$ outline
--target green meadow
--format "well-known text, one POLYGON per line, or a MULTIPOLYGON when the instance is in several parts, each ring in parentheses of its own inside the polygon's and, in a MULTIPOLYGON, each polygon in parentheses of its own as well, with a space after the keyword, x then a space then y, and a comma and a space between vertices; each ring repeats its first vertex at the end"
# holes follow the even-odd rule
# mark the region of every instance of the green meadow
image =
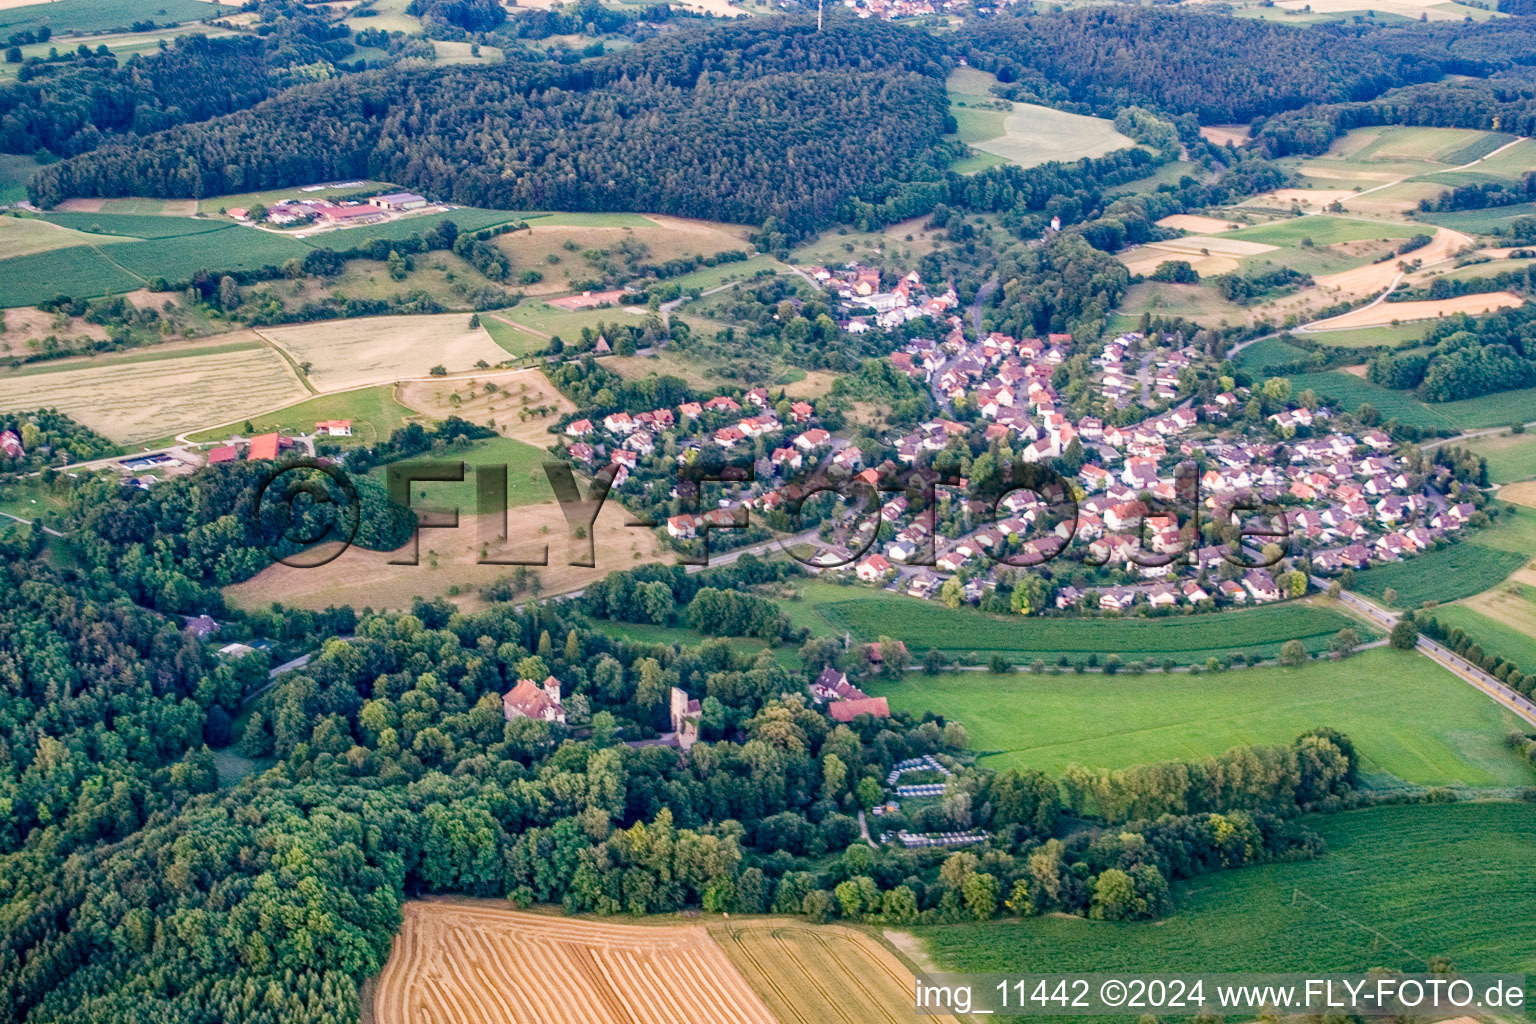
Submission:
POLYGON ((1233 747, 1258 743, 1283 744, 1310 728, 1329 725, 1351 736, 1361 751, 1363 770, 1389 786, 1394 778, 1421 785, 1514 786, 1536 783, 1529 766, 1502 742, 1519 723, 1513 715, 1424 656, 1382 647, 1363 651, 1343 661, 1318 660, 1296 668, 1264 667, 1212 673, 1082 674, 957 672, 931 677, 916 672, 899 681, 871 681, 866 689, 889 699, 894 709, 919 715, 930 710, 961 723, 988 767, 1030 767, 1056 772, 1071 763, 1108 768, 1211 756, 1233 747))
MULTIPOLYGON (((1302 819, 1324 838, 1328 850, 1317 860, 1252 867, 1204 876, 1175 886, 1175 911, 1156 923, 1101 922, 1063 915, 915 929, 940 969, 970 972, 1062 972, 1167 973, 1190 972, 1361 972, 1377 967, 1424 973, 1429 957, 1448 956, 1460 972, 1519 972, 1536 977, 1536 946, 1529 937, 1536 920, 1536 804, 1486 803, 1381 807, 1302 819)), ((1536 993, 1528 981, 1527 1004, 1536 993)), ((1088 1018, 1055 1017, 1063 1022, 1088 1018)))

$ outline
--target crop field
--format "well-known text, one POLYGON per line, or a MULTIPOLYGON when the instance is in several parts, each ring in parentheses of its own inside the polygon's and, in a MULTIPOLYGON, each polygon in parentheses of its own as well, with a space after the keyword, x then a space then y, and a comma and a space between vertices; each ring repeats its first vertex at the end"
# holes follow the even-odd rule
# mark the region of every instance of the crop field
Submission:
POLYGON ((494 365, 506 356, 482 329, 469 330, 467 315, 456 313, 424 316, 392 316, 333 321, 262 329, 262 336, 291 355, 296 363, 310 363, 309 376, 319 391, 332 391, 426 375, 434 366, 443 365, 449 372, 471 370, 479 360, 494 365))
POLYGON ((1070 764, 1109 768, 1215 755, 1238 745, 1287 743, 1306 729, 1327 725, 1351 735, 1362 755, 1362 769, 1390 786, 1393 778, 1424 785, 1509 786, 1530 784, 1530 769, 1502 740, 1519 723, 1515 716, 1424 656, 1383 647, 1364 651, 1342 661, 1318 660, 1296 668, 1262 667, 1214 673, 1080 674, 959 672, 932 677, 913 672, 899 682, 871 681, 865 689, 888 698, 893 709, 918 714, 931 710, 964 724, 972 746, 990 768, 1029 767, 1055 772, 1070 764))
POLYGON ((41 166, 33 157, 13 154, 0 154, 0 203, 11 203, 27 198, 26 185, 41 166))
POLYGON ((408 609, 418 596, 430 600, 442 595, 469 609, 484 605, 477 591, 514 572, 511 566, 480 563, 484 551, 497 558, 538 558, 547 546, 548 566, 536 568, 545 595, 557 594, 591 585, 614 570, 630 568, 642 562, 667 560, 652 531, 627 527, 631 515, 615 500, 606 501, 590 534, 596 567, 570 565, 576 554, 586 555, 586 541, 569 542, 569 527, 559 506, 552 499, 511 509, 505 526, 512 541, 505 545, 490 542, 503 528, 492 516, 483 523, 468 506, 456 529, 431 529, 420 531, 419 564, 390 564, 408 558, 409 546, 402 553, 374 552, 353 546, 324 566, 305 569, 273 564, 251 579, 224 589, 225 597, 240 608, 264 608, 277 600, 288 606, 318 610, 342 604, 379 609, 408 609))
POLYGON ((1475 438, 1461 444, 1487 460, 1490 480, 1497 485, 1536 478, 1536 435, 1528 433, 1516 434, 1505 434, 1475 438))
POLYGON ((1402 423, 1423 428, 1454 428, 1458 425, 1442 412, 1440 407, 1420 402, 1409 392, 1388 389, 1347 373, 1335 372, 1292 374, 1290 378, 1295 392, 1311 389, 1322 399, 1333 403, 1345 410, 1353 411, 1363 404, 1369 404, 1379 411, 1384 419, 1397 419, 1402 423))
POLYGON ((85 245, 93 245, 103 241, 122 241, 122 239, 99 239, 78 231, 56 225, 41 219, 4 216, 0 218, 0 261, 47 251, 85 245))
POLYGON ((113 440, 126 443, 157 439, 222 420, 257 413, 302 397, 305 390, 281 356, 265 346, 224 346, 217 354, 199 350, 209 346, 142 353, 146 358, 66 362, 34 371, 0 376, 0 411, 55 407, 113 440))
POLYGON ((307 242, 314 247, 342 249, 365 245, 371 239, 398 240, 425 233, 438 223, 445 220, 452 221, 463 233, 472 232, 518 220, 518 214, 502 211, 465 207, 444 212, 412 215, 383 223, 321 232, 305 232, 307 242))
POLYGON ((1460 314, 1478 315, 1506 308, 1519 308, 1525 301, 1511 291, 1476 294, 1441 300, 1386 302, 1348 312, 1323 322, 1331 329, 1380 326, 1419 321, 1436 320, 1460 314))
MULTIPOLYGON (((889 950, 864 932, 841 926, 815 926, 793 919, 749 919, 708 925, 708 933, 761 998, 779 1024, 826 1024, 837 1021, 865 1024, 906 1024, 913 1018, 913 972, 889 950)), ((951 1015, 923 1017, 941 1024, 957 1024, 951 1015)))
POLYGON ((1458 211, 1450 211, 1418 214, 1417 218, 1431 223, 1474 234, 1485 234, 1498 227, 1506 226, 1517 218, 1536 215, 1536 202, 1515 205, 1458 211))
POLYGON ((1536 555, 1536 510, 1515 506, 1505 506, 1505 510, 1493 526, 1471 532, 1462 542, 1414 558, 1373 568, 1356 574, 1353 588, 1379 600, 1388 588, 1397 590, 1399 608, 1414 608, 1426 601, 1447 602, 1469 597, 1496 586, 1536 555))
MULTIPOLYGON (((1015 972, 1025 962, 1031 971, 1143 973, 1216 972, 1362 972, 1378 966, 1423 973, 1431 956, 1447 956, 1460 972, 1505 971, 1536 974, 1536 948, 1528 941, 1536 905, 1536 846, 1528 840, 1536 826, 1536 804, 1478 803, 1381 807, 1302 819, 1325 838, 1328 852, 1316 860, 1252 867, 1209 875, 1175 886, 1176 914, 1158 923, 1110 923, 1057 915, 1014 921, 922 928, 916 933, 943 969, 972 972, 1015 972)), ((1527 1004, 1536 995, 1528 981, 1527 1004)))
POLYGON ((168 216, 151 213, 145 214, 94 212, 52 212, 43 217, 47 222, 94 236, 117 236, 141 239, 154 239, 176 237, 219 231, 228 227, 224 221, 168 216))
POLYGON ((784 603, 791 616, 811 614, 803 623, 822 633, 850 632, 857 640, 873 640, 884 634, 900 638, 917 652, 932 647, 951 652, 988 654, 997 651, 1026 662, 1036 657, 1052 659, 1064 654, 1075 660, 1093 654, 1117 653, 1126 660, 1148 658, 1203 663, 1208 657, 1243 652, 1272 656, 1286 640, 1301 639, 1313 649, 1325 649, 1330 638, 1345 626, 1360 628, 1354 621, 1330 609, 1307 603, 1289 602, 1241 611, 1160 618, 1035 618, 994 616, 968 609, 950 610, 937 603, 881 591, 812 582, 804 587, 804 600, 784 603))
POLYGON ((19 6, 7 4, 0 8, 0 38, 16 32, 46 26, 51 27, 56 35, 71 31, 92 32, 128 27, 136 21, 151 19, 161 23, 202 20, 233 12, 234 8, 195 0, 52 0, 52 2, 19 6))
POLYGON ((97 246, 74 246, 0 260, 0 307, 31 306, 63 294, 79 297, 92 297, 130 291, 144 286, 145 282, 129 273, 110 259, 97 246))
POLYGON ((1468 399, 1438 404, 1432 407, 1464 429, 1473 429, 1529 422, 1536 407, 1536 387, 1489 394, 1468 399))
MULTIPOLYGON (((394 400, 394 385, 383 385, 312 398, 277 411, 249 417, 254 434, 273 432, 307 434, 313 431, 316 422, 341 419, 352 420, 353 437, 334 439, 333 443, 370 445, 387 438, 396 430, 404 426, 414 415, 412 411, 394 400)), ((191 435, 190 440, 207 443, 220 441, 234 434, 245 434, 243 420, 191 435)))
POLYGON ((174 282, 188 278, 200 270, 209 269, 227 271, 256 269, 269 265, 278 265, 290 258, 302 258, 311 250, 300 242, 276 234, 228 226, 222 230, 140 241, 113 248, 110 256, 126 270, 147 280, 160 276, 174 282))
POLYGON ((1362 128, 1351 131, 1333 143, 1325 155, 1300 161, 1297 171, 1321 184, 1347 188, 1380 184, 1447 171, 1486 156, 1515 139, 1513 135, 1465 129, 1395 126, 1362 128))
POLYGON ((1281 337, 1268 337, 1247 346, 1239 352, 1235 361, 1237 366, 1256 372, 1261 372, 1267 366, 1275 366, 1284 365, 1296 360, 1309 357, 1311 353, 1287 342, 1281 337))
POLYGON ((516 912, 503 902, 457 900, 450 902, 410 902, 404 906, 404 921, 378 983, 372 1013, 377 1024, 521 1024, 531 1021, 558 1024, 779 1024, 771 1012, 702 925, 638 926, 516 912))

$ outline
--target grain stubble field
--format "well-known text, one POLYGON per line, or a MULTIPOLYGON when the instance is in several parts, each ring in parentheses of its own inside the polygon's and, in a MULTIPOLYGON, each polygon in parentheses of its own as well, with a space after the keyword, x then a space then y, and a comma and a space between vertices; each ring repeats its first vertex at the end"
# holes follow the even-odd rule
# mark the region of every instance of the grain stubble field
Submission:
POLYGON ((406 903, 403 925, 377 987, 374 1004, 375 1024, 521 1024, 535 1020, 545 1024, 779 1024, 702 925, 634 926, 517 912, 489 901, 454 900, 406 903))

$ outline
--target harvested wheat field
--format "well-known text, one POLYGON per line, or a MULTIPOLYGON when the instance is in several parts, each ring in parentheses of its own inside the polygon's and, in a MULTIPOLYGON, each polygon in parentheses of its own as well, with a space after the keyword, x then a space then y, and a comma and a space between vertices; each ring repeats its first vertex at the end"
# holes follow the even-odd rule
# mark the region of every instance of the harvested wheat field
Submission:
MULTIPOLYGON (((1536 508, 1536 481, 1527 481, 1505 485, 1497 493, 1497 497, 1502 500, 1530 507, 1536 508)), ((1536 583, 1535 579, 1529 582, 1536 583)))
POLYGON ((1239 223, 1206 216, 1186 214, 1175 214, 1164 217, 1156 222, 1160 226, 1201 234, 1217 233, 1242 228, 1239 223))
POLYGON ((416 380, 401 384, 395 399, 407 407, 436 419, 458 416, 474 423, 490 425, 501 435, 544 449, 557 440, 548 430, 560 417, 575 410, 575 405, 552 386, 540 369, 525 369, 470 378, 416 380))
POLYGON ((496 238, 494 244, 510 255, 516 266, 538 268, 543 280, 519 287, 528 296, 562 295, 575 287, 574 283, 594 277, 594 263, 586 253, 607 253, 603 258, 623 265, 626 251, 634 257, 633 265, 658 264, 677 258, 713 255, 726 250, 750 250, 745 227, 724 223, 647 214, 643 221, 635 224, 547 223, 542 217, 528 220, 529 229, 511 232, 496 238))
POLYGON ((1350 198, 1357 194, 1352 190, 1283 188, 1257 195, 1243 202, 1242 206, 1262 206, 1266 207, 1298 205, 1305 209, 1322 210, 1332 203, 1350 198))
POLYGON ((1242 145, 1249 141, 1250 134, 1248 125, 1234 124, 1225 125, 1206 125, 1199 128, 1199 136, 1216 145, 1242 145))
POLYGON ((319 391, 333 391, 427 375, 438 364, 450 372, 471 371, 480 360, 494 366, 508 357, 482 328, 468 329, 468 314, 457 313, 424 316, 390 316, 326 322, 262 329, 262 336, 288 353, 296 363, 310 363, 309 377, 319 391))
MULTIPOLYGON (((389 560, 409 557, 410 547, 394 553, 351 547, 328 564, 309 569, 275 564, 243 582, 224 589, 227 600, 246 609, 266 608, 273 602, 314 611, 343 604, 378 609, 408 609, 415 598, 447 597, 468 611, 484 605, 477 591, 516 571, 516 566, 478 564, 485 539, 500 532, 494 516, 483 525, 470 508, 463 508, 457 528, 420 530, 418 565, 392 565, 389 560)), ((547 544, 549 566, 533 566, 545 595, 560 594, 588 586, 615 570, 631 568, 644 562, 673 561, 662 550, 651 529, 625 526, 632 516, 614 498, 605 502, 592 531, 593 568, 567 564, 578 554, 585 555, 585 541, 568 541, 569 529, 551 490, 550 501, 510 508, 506 516, 510 546, 490 545, 490 557, 537 558, 547 544)), ((530 486, 549 487, 546 479, 525 481, 530 486)), ((316 548, 317 558, 334 550, 324 545, 316 548)))
POLYGON ((402 927, 377 986, 373 1007, 376 1024, 774 1024, 775 1018, 702 925, 637 926, 523 913, 497 903, 456 900, 406 903, 402 927))
MULTIPOLYGON (((744 976, 760 994, 782 1024, 821 1024, 840 1021, 852 1024, 906 1024, 913 1019, 913 972, 882 944, 863 932, 840 926, 815 926, 787 919, 760 919, 710 924, 709 931, 744 976)), ((953 1016, 939 1015, 922 1019, 955 1024, 953 1016)))
POLYGON ((162 438, 205 425, 254 414, 299 400, 307 393, 283 357, 251 338, 242 345, 241 334, 221 336, 217 343, 193 342, 89 360, 73 359, 0 376, 0 411, 54 407, 117 442, 132 443, 162 438))
POLYGON ((1524 304, 1524 300, 1511 292, 1498 292, 1464 296, 1450 299, 1401 302, 1381 302, 1308 326, 1313 331, 1388 325, 1393 323, 1437 319, 1461 313, 1477 315, 1502 308, 1518 308, 1524 304))
MULTIPOLYGON (((1426 267, 1448 260, 1458 252, 1472 245, 1472 240, 1464 234, 1444 228, 1438 228, 1428 244, 1397 259, 1391 259, 1316 278, 1318 288, 1335 290, 1339 297, 1363 297, 1383 290, 1390 286, 1399 274, 1399 262, 1417 261, 1426 267)), ((1390 322, 1391 317, 1385 321, 1370 321, 1371 323, 1390 322)), ((1415 305, 1412 303, 1400 303, 1395 305, 1415 305)), ((1404 315, 1398 319, 1410 319, 1404 315)), ((1358 322, 1348 326, 1360 326, 1358 322)))
POLYGON ((1207 256, 1174 252, 1149 246, 1144 246, 1119 255, 1130 273, 1144 276, 1152 274, 1164 263, 1179 261, 1186 262, 1203 277, 1234 272, 1239 268, 1239 262, 1234 258, 1222 256, 1207 256))

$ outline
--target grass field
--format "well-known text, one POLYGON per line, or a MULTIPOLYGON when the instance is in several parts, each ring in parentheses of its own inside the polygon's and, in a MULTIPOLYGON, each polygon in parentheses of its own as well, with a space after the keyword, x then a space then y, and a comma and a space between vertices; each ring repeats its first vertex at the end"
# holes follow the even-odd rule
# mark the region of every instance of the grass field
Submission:
MULTIPOLYGON (((450 510, 457 509, 462 518, 477 515, 476 467, 507 467, 507 507, 512 508, 555 500, 555 495, 541 465, 551 457, 529 444, 509 438, 492 438, 475 442, 469 449, 449 451, 441 455, 421 456, 406 460, 410 462, 429 462, 434 465, 455 462, 465 463, 463 481, 437 481, 413 483, 411 491, 412 507, 450 510)), ((387 475, 387 466, 380 466, 369 473, 383 482, 387 475)))
MULTIPOLYGON (((1243 308, 1227 300, 1212 286, 1145 281, 1127 288, 1118 312, 1132 322, 1126 329, 1134 329, 1142 313, 1150 312, 1155 316, 1172 316, 1183 317, 1202 324, 1213 324, 1223 321, 1234 323, 1245 322, 1247 315, 1243 308)), ((1182 258, 1175 255, 1170 258, 1182 258)))
POLYGON ((41 166, 32 156, 9 154, 0 154, 0 203, 13 203, 27 198, 26 185, 41 166))
POLYGON ((1474 398, 1438 404, 1431 407, 1464 429, 1473 429, 1529 422, 1536 413, 1536 387, 1488 394, 1474 398))
POLYGON ((1536 556, 1536 510, 1506 505, 1504 514, 1489 528, 1472 532, 1460 543, 1404 561, 1376 567, 1356 574, 1353 588, 1379 600, 1388 588, 1397 590, 1399 608, 1414 608, 1426 601, 1447 602, 1469 597, 1492 588, 1536 556))
POLYGON ((558 336, 567 341, 578 338, 583 327, 595 327, 600 323, 626 323, 638 325, 646 311, 645 306, 614 305, 607 308, 565 310, 537 300, 526 300, 515 307, 500 311, 497 315, 519 326, 530 328, 533 335, 558 336))
POLYGON ((1316 245, 1330 245, 1343 242, 1407 238, 1415 232, 1409 225, 1360 221, 1322 215, 1286 219, 1229 233, 1225 237, 1283 247, 1299 246, 1303 239, 1309 239, 1316 245))
POLYGON ((932 956, 947 970, 974 972, 1059 972, 1169 973, 1186 972, 1361 972, 1379 966, 1424 973, 1428 957, 1448 956, 1462 973, 1506 971, 1536 974, 1536 949, 1527 939, 1536 920, 1536 848, 1528 839, 1536 828, 1536 804, 1466 803, 1375 808, 1303 819, 1326 840, 1328 851, 1318 860, 1247 868, 1204 876, 1175 887, 1176 913, 1158 923, 1110 923, 1063 916, 919 929, 918 934, 932 956))
POLYGON ((68 32, 92 32, 129 27, 136 21, 153 20, 160 24, 207 19, 234 12, 234 8, 193 0, 53 0, 48 3, 40 3, 0 10, 0 38, 24 30, 48 26, 58 35, 68 32))
POLYGON ((259 344, 242 343, 219 346, 194 346, 127 355, 114 359, 66 362, 24 373, 0 375, 0 409, 9 411, 53 406, 117 442, 130 443, 156 439, 225 419, 257 413, 303 396, 304 389, 280 355, 259 344))
POLYGON ((403 924, 377 986, 372 1015, 377 1024, 413 1024, 424 1021, 472 1021, 488 1024, 534 1021, 562 1024, 777 1024, 777 1019, 702 925, 641 926, 516 912, 503 902, 455 900, 406 903, 403 924))
POLYGON ((1324 346, 1348 348, 1383 346, 1393 347, 1422 340, 1428 328, 1423 324, 1403 324, 1395 326, 1390 325, 1328 331, 1313 332, 1308 334, 1309 338, 1324 346))
POLYGON ((1064 112, 1040 105, 1014 102, 1011 111, 989 109, 980 105, 997 102, 988 92, 996 78, 975 68, 959 68, 947 80, 951 112, 957 120, 958 137, 980 153, 952 168, 964 174, 1006 161, 1028 167, 1052 161, 1069 161, 1098 156, 1135 145, 1135 141, 1120 134, 1110 120, 1064 112))
MULTIPOLYGON (((1462 445, 1487 459, 1491 483, 1502 484, 1536 478, 1536 436, 1530 433, 1516 434, 1505 434, 1475 438, 1462 445)), ((1532 409, 1532 415, 1536 415, 1536 409, 1532 409)))
POLYGON ((997 650, 1019 662, 1066 655, 1075 660, 1090 654, 1119 654, 1124 660, 1170 658, 1179 663, 1204 663, 1208 657, 1247 652, 1272 656, 1286 640, 1301 639, 1313 649, 1326 649, 1328 638, 1355 622, 1330 609, 1307 603, 1289 602, 1249 610, 1163 618, 1035 618, 994 616, 968 609, 950 610, 935 602, 864 588, 814 582, 803 585, 803 600, 782 602, 792 619, 820 634, 841 635, 845 630, 860 640, 873 640, 882 635, 897 636, 916 651, 934 647, 951 652, 989 654, 997 650))
MULTIPOLYGON (((910 968, 865 932, 840 926, 814 926, 795 919, 750 919, 709 925, 707 931, 766 1004, 780 1024, 830 1024, 836 1022, 867 1024, 896 1024, 913 1017, 913 976, 910 968)), ((921 1018, 944 1024, 957 1024, 952 1016, 942 1015, 921 1018)))
POLYGON ((1536 588, 1523 584, 1512 584, 1475 596, 1462 603, 1435 608, 1433 617, 1447 627, 1460 627, 1487 653, 1496 654, 1520 665, 1523 671, 1536 672, 1536 588))
MULTIPOLYGON (((347 419, 352 421, 353 434, 351 438, 335 439, 335 443, 371 445, 387 438, 414 416, 413 411, 393 400, 393 384, 316 397, 268 414, 250 417, 254 433, 281 432, 293 434, 313 432, 316 421, 347 419)), ((190 441, 213 442, 222 440, 234 433, 244 434, 244 424, 238 422, 231 425, 190 435, 190 441)))
POLYGON ((1388 776, 1423 785, 1512 786, 1533 783, 1531 770, 1502 740, 1519 722, 1512 714, 1419 654, 1374 647, 1343 661, 1319 660, 1298 668, 1267 667, 1198 674, 1092 675, 1015 673, 1003 676, 966 672, 929 677, 915 672, 899 682, 871 681, 866 688, 889 699, 893 708, 917 714, 931 710, 961 722, 989 767, 1034 767, 1055 772, 1072 763, 1107 768, 1215 755, 1234 746, 1288 742, 1306 729, 1329 725, 1350 735, 1361 751, 1363 770, 1390 784, 1388 776))

